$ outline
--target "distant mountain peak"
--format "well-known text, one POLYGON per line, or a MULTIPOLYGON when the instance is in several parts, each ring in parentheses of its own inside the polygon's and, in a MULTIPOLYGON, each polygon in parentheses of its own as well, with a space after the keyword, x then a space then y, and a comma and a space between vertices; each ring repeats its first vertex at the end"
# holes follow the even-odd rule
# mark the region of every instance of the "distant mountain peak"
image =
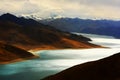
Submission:
MULTIPOLYGON (((7 13, 0 16, 0 21, 6 21, 18 24, 18 25, 27 26, 31 26, 40 25, 40 23, 39 23, 33 19, 30 18, 28 19, 24 17, 18 17, 13 14, 9 13, 7 13)), ((42 24, 41 23, 41 25, 42 25, 42 24)))
POLYGON ((6 13, 2 15, 0 16, 2 17, 16 17, 16 16, 10 13, 6 13))
POLYGON ((15 21, 19 18, 14 15, 9 13, 5 13, 7 14, 4 14, 0 16, 0 20, 5 21, 15 21))

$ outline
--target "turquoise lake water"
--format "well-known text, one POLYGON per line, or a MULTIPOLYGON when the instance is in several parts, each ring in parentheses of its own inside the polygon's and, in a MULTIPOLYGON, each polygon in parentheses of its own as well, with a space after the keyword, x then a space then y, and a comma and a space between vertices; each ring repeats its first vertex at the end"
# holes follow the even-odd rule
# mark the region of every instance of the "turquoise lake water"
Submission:
POLYGON ((120 51, 120 41, 119 39, 115 39, 111 38, 112 39, 106 38, 92 38, 93 40, 92 44, 93 43, 95 43, 103 45, 108 47, 112 47, 109 49, 102 49, 98 48, 94 49, 84 49, 82 50, 78 49, 74 50, 70 49, 66 50, 46 50, 34 52, 39 55, 40 55, 40 58, 30 60, 19 62, 4 65, 0 65, 0 80, 39 80, 47 76, 52 75, 61 71, 68 68, 78 64, 84 63, 90 61, 98 60, 105 57, 112 55, 120 51))

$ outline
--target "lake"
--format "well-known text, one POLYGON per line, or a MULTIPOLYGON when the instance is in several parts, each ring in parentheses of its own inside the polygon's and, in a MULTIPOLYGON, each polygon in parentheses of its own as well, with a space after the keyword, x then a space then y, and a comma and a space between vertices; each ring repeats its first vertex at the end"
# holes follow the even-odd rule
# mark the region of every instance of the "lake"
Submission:
POLYGON ((52 75, 70 67, 74 66, 75 65, 84 63, 90 61, 98 60, 100 59, 114 54, 120 52, 120 41, 119 39, 115 39, 112 37, 106 37, 90 35, 83 35, 92 38, 93 41, 90 43, 94 43, 108 47, 111 47, 109 48, 103 49, 99 48, 89 49, 75 49, 51 50, 45 50, 34 52, 39 55, 40 55, 40 58, 30 60, 19 62, 9 64, 1 65, 0 66, 0 80, 39 80, 47 76, 52 75))

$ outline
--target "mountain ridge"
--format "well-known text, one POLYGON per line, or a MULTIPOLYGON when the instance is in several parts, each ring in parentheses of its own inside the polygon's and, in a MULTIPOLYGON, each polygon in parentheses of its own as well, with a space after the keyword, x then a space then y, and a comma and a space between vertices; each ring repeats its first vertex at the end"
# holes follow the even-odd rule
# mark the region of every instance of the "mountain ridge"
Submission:
POLYGON ((92 40, 81 35, 79 36, 74 34, 68 33, 70 32, 65 32, 58 30, 55 28, 48 25, 45 25, 36 21, 32 19, 28 19, 14 16, 14 15, 8 13, 0 16, 0 41, 4 42, 8 44, 16 46, 20 48, 28 50, 37 48, 42 49, 53 49, 70 48, 89 48, 96 47, 100 47, 102 46, 95 45, 88 42, 89 41, 91 41, 92 40))
POLYGON ((47 20, 48 19, 39 21, 45 24, 50 25, 58 29, 63 31, 74 32, 93 34, 105 35, 112 36, 116 38, 120 38, 119 32, 120 26, 120 21, 110 20, 93 20, 87 19, 71 18, 57 18, 59 19, 47 20))

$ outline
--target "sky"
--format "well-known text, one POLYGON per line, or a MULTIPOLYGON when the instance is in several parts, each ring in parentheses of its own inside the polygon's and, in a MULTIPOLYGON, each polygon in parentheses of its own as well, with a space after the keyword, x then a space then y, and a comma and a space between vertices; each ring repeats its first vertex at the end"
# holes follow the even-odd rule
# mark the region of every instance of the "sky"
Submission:
POLYGON ((1 1, 0 4, 0 14, 9 13, 11 13, 17 15, 22 15, 27 16, 32 15, 38 17, 44 18, 53 17, 67 17, 76 18, 76 17, 80 18, 97 19, 116 19, 114 20, 119 19, 120 21, 120 0, 0 0, 1 1))

